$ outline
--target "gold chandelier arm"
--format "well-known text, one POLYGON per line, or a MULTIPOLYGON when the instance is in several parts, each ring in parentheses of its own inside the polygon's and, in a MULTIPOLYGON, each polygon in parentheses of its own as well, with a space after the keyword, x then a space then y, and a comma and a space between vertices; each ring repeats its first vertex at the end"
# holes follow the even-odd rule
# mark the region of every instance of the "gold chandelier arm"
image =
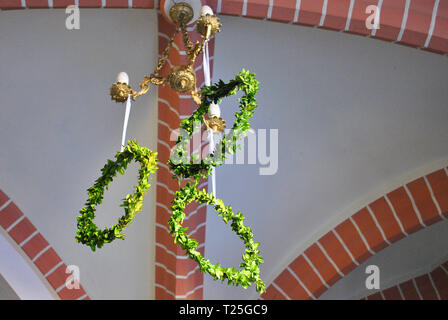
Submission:
POLYGON ((187 30, 185 25, 181 25, 180 28, 182 33, 182 37, 184 45, 185 46, 187 55, 190 56, 192 52, 194 49, 193 43, 191 41, 187 30))
POLYGON ((161 71, 165 64, 168 58, 170 49, 172 48, 174 40, 177 34, 178 34, 180 30, 181 29, 177 28, 176 29, 174 32, 162 54, 158 61, 158 64, 154 72, 151 76, 152 77, 160 78, 159 73, 161 71))
POLYGON ((145 94, 149 91, 150 87, 150 78, 146 76, 145 75, 144 79, 139 85, 141 89, 142 90, 136 91, 132 90, 131 97, 132 95, 132 99, 138 98, 137 97, 145 94))

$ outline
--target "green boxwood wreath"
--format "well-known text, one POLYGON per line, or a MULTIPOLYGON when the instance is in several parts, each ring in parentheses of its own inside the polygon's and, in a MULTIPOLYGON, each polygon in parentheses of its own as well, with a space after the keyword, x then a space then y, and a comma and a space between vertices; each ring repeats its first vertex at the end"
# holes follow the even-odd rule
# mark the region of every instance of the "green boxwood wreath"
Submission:
POLYGON ((179 244, 188 253, 189 257, 199 264, 201 272, 208 272, 215 280, 219 279, 223 281, 227 278, 228 284, 236 285, 241 284, 243 288, 248 288, 253 282, 260 293, 265 292, 266 287, 260 276, 259 264, 263 263, 263 258, 259 256, 258 243, 254 242, 252 230, 243 224, 244 217, 240 211, 235 215, 230 206, 225 206, 222 200, 215 199, 213 195, 196 189, 200 178, 205 178, 210 175, 214 166, 222 165, 227 153, 233 153, 237 151, 239 140, 246 135, 250 127, 249 119, 253 116, 257 103, 255 95, 258 91, 259 82, 255 78, 255 74, 243 69, 234 79, 225 84, 222 80, 210 86, 203 87, 201 91, 202 103, 192 115, 181 122, 180 128, 184 130, 191 136, 199 129, 195 124, 202 123, 204 115, 208 113, 211 102, 220 103, 222 98, 233 95, 242 90, 244 95, 238 99, 240 105, 231 131, 227 134, 217 143, 214 151, 205 159, 188 159, 188 148, 189 141, 180 135, 174 148, 175 162, 172 156, 168 162, 174 174, 173 178, 182 179, 191 179, 194 183, 189 183, 175 194, 172 208, 172 215, 169 221, 170 233, 174 238, 174 242, 179 244), (214 209, 218 212, 226 224, 230 221, 232 229, 244 242, 246 249, 242 256, 243 262, 240 269, 222 267, 218 264, 213 265, 196 250, 198 244, 196 240, 190 239, 185 232, 188 229, 181 226, 185 216, 184 209, 191 201, 197 201, 202 204, 214 205, 214 209))
POLYGON ((235 94, 239 91, 243 91, 243 96, 237 100, 240 102, 239 111, 235 113, 235 120, 232 128, 216 145, 214 152, 204 159, 188 159, 188 147, 189 141, 180 135, 177 139, 173 154, 177 157, 171 157, 168 163, 174 174, 174 178, 180 179, 185 178, 200 177, 205 178, 211 174, 212 166, 222 165, 225 159, 226 153, 234 154, 239 146, 238 141, 245 136, 250 128, 249 120, 253 116, 257 103, 255 95, 258 91, 259 82, 255 78, 255 74, 243 69, 235 78, 226 83, 221 80, 210 86, 205 86, 201 89, 202 103, 192 115, 181 122, 180 128, 184 130, 191 136, 199 129, 194 125, 203 121, 203 116, 209 112, 209 108, 212 102, 216 103, 220 103, 222 98, 230 96, 235 94))
POLYGON ((157 170, 157 153, 139 145, 137 141, 129 141, 122 152, 118 152, 115 157, 116 161, 108 160, 106 165, 101 169, 102 175, 97 179, 92 187, 88 189, 88 199, 84 208, 80 209, 80 214, 77 219, 77 230, 76 241, 89 246, 94 252, 98 246, 100 249, 105 243, 109 243, 117 238, 124 239, 124 234, 121 233, 133 220, 136 214, 142 210, 142 205, 143 197, 151 185, 147 182, 151 174, 157 170), (118 172, 123 174, 132 160, 139 162, 141 167, 138 171, 139 173, 138 183, 133 194, 127 194, 121 206, 124 207, 125 214, 118 219, 118 223, 108 228, 101 230, 96 226, 94 222, 96 206, 102 203, 105 187, 106 190, 118 172))
POLYGON ((215 199, 213 195, 208 193, 204 190, 199 191, 197 188, 197 183, 193 184, 187 183, 185 187, 176 192, 172 208, 172 214, 169 220, 169 227, 175 243, 179 244, 181 248, 187 251, 188 256, 199 264, 201 272, 207 272, 217 280, 223 281, 227 279, 229 285, 240 285, 246 289, 254 283, 258 292, 265 292, 266 287, 260 276, 259 264, 263 263, 263 259, 259 254, 260 250, 258 250, 259 243, 253 241, 253 231, 243 223, 244 217, 240 211, 235 214, 230 206, 224 205, 223 201, 219 199, 215 199), (243 262, 239 266, 243 269, 239 269, 222 267, 218 264, 213 264, 202 256, 200 252, 196 250, 198 243, 196 240, 190 238, 185 232, 188 228, 183 228, 182 223, 186 216, 184 212, 186 206, 193 201, 196 201, 201 204, 213 205, 215 210, 225 223, 231 222, 231 228, 244 242, 245 248, 245 252, 242 256, 243 262))

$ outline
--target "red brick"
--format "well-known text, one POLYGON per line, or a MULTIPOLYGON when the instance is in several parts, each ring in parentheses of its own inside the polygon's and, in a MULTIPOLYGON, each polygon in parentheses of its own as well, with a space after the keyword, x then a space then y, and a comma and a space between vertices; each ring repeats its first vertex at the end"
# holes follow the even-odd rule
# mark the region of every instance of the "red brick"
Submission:
POLYGON ((162 286, 175 294, 176 283, 174 278, 170 276, 169 275, 169 274, 165 272, 156 272, 155 275, 155 280, 156 284, 158 284, 162 286))
POLYGON ((327 7, 326 15, 323 27, 328 29, 337 30, 344 30, 346 25, 347 17, 350 5, 350 0, 328 0, 327 7))
POLYGON ((431 276, 442 300, 448 300, 448 276, 444 270, 440 267, 437 268, 431 272, 431 276))
POLYGON ((268 10, 269 6, 269 0, 248 0, 247 3, 247 7, 246 16, 249 17, 263 19, 267 17, 268 10))
MULTIPOLYGON (((177 185, 177 181, 176 181, 172 178, 173 174, 172 172, 164 167, 160 166, 158 170, 157 171, 157 181, 163 183, 168 186, 171 190, 175 191, 179 190, 179 186, 177 185)), ((159 156, 158 155, 159 162, 164 162, 168 161, 169 158, 163 159, 159 156)), ((171 207, 170 202, 166 202, 168 203, 164 203, 169 207, 171 207)), ((169 155, 165 155, 165 157, 169 157, 169 155)), ((159 201, 162 202, 164 201, 159 201)))
POLYGON ((133 4, 132 7, 135 8, 146 8, 153 9, 154 7, 154 0, 133 0, 133 4))
POLYGON ((48 8, 48 0, 26 0, 26 7, 29 8, 48 8))
POLYGON ((175 132, 170 129, 166 126, 162 124, 159 124, 158 127, 158 137, 159 139, 168 143, 172 137, 173 140, 177 139, 177 135, 174 135, 175 132))
POLYGON ((412 281, 413 280, 409 280, 398 285, 400 287, 402 292, 405 299, 406 300, 420 300, 420 298, 412 281))
POLYGON ((337 226, 335 230, 344 242, 344 243, 350 251, 359 264, 368 259, 372 255, 368 250, 358 232, 352 222, 348 219, 337 226))
POLYGON ((222 1, 222 5, 221 9, 222 9, 221 13, 223 14, 230 15, 239 16, 242 14, 243 4, 243 0, 225 0, 227 1, 222 1))
POLYGON ((65 287, 60 291, 58 292, 58 296, 63 300, 75 300, 81 297, 86 294, 86 293, 82 287, 82 286, 78 289, 69 289, 65 287))
POLYGON ((370 214, 366 208, 363 208, 352 216, 353 219, 359 228, 370 247, 375 253, 387 247, 387 243, 384 240, 378 228, 370 214))
POLYGON ((377 38, 389 41, 394 41, 396 40, 401 29, 401 26, 406 4, 406 0, 395 0, 392 2, 388 1, 384 1, 381 8, 380 17, 380 28, 376 30, 375 38, 377 38))
POLYGON ((396 213, 402 224, 407 233, 411 233, 415 232, 419 230, 424 227, 420 223, 418 218, 413 208, 412 203, 404 188, 400 187, 387 195, 391 203, 394 208, 396 213))
POLYGON ((21 0, 3 0, 0 4, 0 8, 3 9, 7 10, 10 9, 19 9, 23 8, 21 4, 21 0))
POLYGON ((328 289, 325 286, 309 264, 302 255, 294 260, 289 266, 294 272, 297 276, 307 288, 317 299, 320 295, 328 289))
POLYGON ((440 207, 443 214, 448 218, 448 177, 445 171, 442 169, 432 173, 427 176, 428 181, 433 191, 433 193, 440 207))
MULTIPOLYGON (((362 35, 367 35, 371 34, 372 30, 367 29, 366 25, 366 21, 368 17, 372 15, 370 12, 366 13, 366 8, 370 5, 377 5, 379 0, 365 0, 363 1, 355 1, 354 4, 350 23, 349 32, 362 35)), ((380 28, 381 26, 381 20, 380 22, 380 28)))
POLYGON ((9 235, 13 238, 16 243, 19 244, 31 235, 36 229, 32 223, 27 219, 29 218, 24 218, 16 225, 9 231, 9 235))
POLYGON ((70 5, 75 5, 75 1, 73 0, 53 0, 53 8, 65 8, 69 6, 70 5))
POLYGON ((435 291, 427 274, 415 278, 415 281, 418 287, 419 291, 423 298, 423 300, 437 300, 437 296, 435 291))
POLYGON ((436 206, 427 187, 426 183, 423 178, 419 178, 407 184, 408 189, 412 195, 416 205, 421 215, 422 219, 427 226, 432 224, 441 220, 441 218, 439 214, 436 206))
MULTIPOLYGON (((165 163, 170 159, 171 155, 171 150, 165 145, 158 142, 157 147, 158 157, 157 157, 160 162, 164 162, 165 163)), ((159 176, 164 173, 163 172, 163 171, 159 169, 157 173, 158 173, 158 177, 159 176)))
POLYGON ((106 0, 106 8, 127 8, 129 7, 129 3, 128 0, 106 0))
POLYGON ((387 289, 382 292, 385 298, 385 300, 403 300, 400 294, 399 290, 397 286, 393 286, 393 287, 387 289))
POLYGON ((178 246, 174 243, 172 236, 164 229, 158 226, 156 226, 156 242, 162 244, 170 251, 176 254, 178 250, 178 246))
POLYGON ((316 269, 328 285, 332 285, 338 281, 341 277, 337 271, 332 265, 331 263, 326 257, 318 246, 315 243, 309 247, 305 252, 306 255, 316 269))
POLYGON ((386 238, 391 242, 395 242, 403 238, 404 236, 398 223, 393 214, 392 210, 387 202, 383 196, 369 205, 377 220, 385 234, 386 238))
POLYGON ((284 300, 286 299, 283 294, 274 287, 275 286, 270 285, 262 296, 264 300, 284 300))
POLYGON ((185 295, 189 292, 194 290, 198 286, 202 284, 203 280, 203 275, 199 269, 185 279, 178 279, 161 267, 156 265, 156 282, 161 285, 167 288, 175 286, 176 290, 176 295, 185 295))
POLYGON ((183 300, 202 300, 203 298, 203 288, 198 288, 200 289, 197 289, 192 293, 188 295, 185 299, 180 299, 183 300))
POLYGON ((331 231, 318 240, 323 247, 329 256, 338 267, 342 273, 347 274, 353 270, 356 266, 354 262, 348 254, 340 242, 332 231, 331 231))
POLYGON ((295 7, 296 3, 295 1, 287 0, 274 0, 274 5, 272 9, 271 20, 276 21, 284 22, 288 22, 293 21, 295 13, 295 7))
POLYGON ((39 233, 37 233, 37 234, 23 245, 22 248, 29 258, 32 259, 40 252, 49 245, 48 244, 48 243, 43 236, 39 233))
POLYGON ((24 214, 20 211, 20 209, 14 204, 16 203, 11 202, 10 204, 1 211, 0 212, 0 226, 2 226, 5 230, 24 214))
POLYGON ((155 291, 155 296, 157 300, 174 300, 174 297, 170 294, 167 292, 162 288, 156 286, 155 291))
POLYGON ((442 266, 446 269, 444 270, 448 270, 448 261, 444 263, 440 266, 442 266))
POLYGON ((207 5, 211 7, 214 13, 217 13, 217 10, 218 0, 207 0, 207 5))
POLYGON ((60 262, 61 262, 61 258, 58 255, 54 250, 53 248, 49 248, 49 249, 45 251, 42 255, 39 256, 34 263, 41 272, 44 275, 54 267, 60 262))
POLYGON ((82 8, 97 8, 102 7, 102 1, 100 0, 79 0, 79 7, 82 8))
POLYGON ((426 40, 430 25, 431 21, 433 8, 434 6, 435 0, 428 0, 426 1, 411 1, 408 14, 407 24, 400 43, 406 44, 415 47, 420 47, 424 45, 426 40))
POLYGON ((193 230, 200 224, 205 222, 206 221, 207 207, 205 206, 198 209, 197 208, 197 213, 196 213, 190 218, 187 216, 188 219, 185 220, 183 224, 184 226, 189 228, 189 230, 193 230))
POLYGON ((63 285, 64 285, 67 279, 70 275, 70 273, 66 273, 66 268, 68 267, 64 264, 60 266, 49 275, 46 278, 48 282, 49 282, 53 289, 57 289, 63 285))
POLYGON ((383 299, 380 293, 378 292, 376 293, 375 293, 371 295, 369 295, 368 298, 367 296, 368 300, 383 300, 383 299))
POLYGON ((324 0, 301 0, 300 10, 299 14, 298 23, 301 24, 314 26, 319 24, 322 14, 324 0))
MULTIPOLYGON (((172 255, 168 253, 165 249, 158 246, 156 246, 156 262, 163 264, 164 266, 178 275, 185 276, 199 265, 194 260, 188 259, 177 259, 172 255)), ((181 256, 184 254, 180 254, 181 256)))
POLYGON ((292 300, 306 300, 310 299, 309 295, 307 294, 305 290, 300 284, 286 268, 275 280, 276 285, 282 289, 292 300))
POLYGON ((0 206, 2 206, 5 202, 9 200, 9 198, 1 189, 0 192, 0 206))

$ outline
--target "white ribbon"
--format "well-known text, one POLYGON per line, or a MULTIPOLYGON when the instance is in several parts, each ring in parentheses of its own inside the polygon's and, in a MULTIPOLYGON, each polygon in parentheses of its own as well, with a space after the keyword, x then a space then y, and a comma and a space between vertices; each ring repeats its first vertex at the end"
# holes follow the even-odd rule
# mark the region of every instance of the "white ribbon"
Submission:
POLYGON ((122 139, 120 152, 123 152, 126 141, 126 134, 128 123, 131 107, 131 95, 129 95, 126 104, 126 108, 124 120, 122 135, 122 139))
MULTIPOLYGON (((210 86, 211 85, 210 68, 210 63, 208 47, 208 43, 206 43, 205 46, 203 56, 203 64, 204 82, 206 86, 210 86)), ((214 151, 215 147, 213 130, 209 130, 209 136, 208 134, 209 142, 209 151, 210 153, 214 151)), ((212 192, 215 198, 217 197, 216 192, 216 184, 215 167, 212 167, 212 192)))

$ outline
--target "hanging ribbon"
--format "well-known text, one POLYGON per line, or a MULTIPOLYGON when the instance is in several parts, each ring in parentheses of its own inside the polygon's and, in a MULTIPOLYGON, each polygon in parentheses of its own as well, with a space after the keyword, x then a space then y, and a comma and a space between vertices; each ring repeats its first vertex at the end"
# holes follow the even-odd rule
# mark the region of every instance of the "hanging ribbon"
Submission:
MULTIPOLYGON (((204 83, 207 87, 211 85, 210 66, 209 52, 208 47, 208 43, 206 43, 205 46, 203 56, 203 65, 204 79, 204 83)), ((213 130, 208 130, 209 132, 208 138, 209 140, 209 150, 215 150, 214 135, 213 130)), ((216 182, 215 167, 213 167, 212 170, 212 192, 215 198, 216 196, 217 198, 216 189, 216 182)))
POLYGON ((129 95, 127 100, 126 103, 126 108, 124 120, 122 135, 121 147, 120 152, 123 152, 126 140, 126 134, 128 123, 131 107, 131 95, 129 95))

